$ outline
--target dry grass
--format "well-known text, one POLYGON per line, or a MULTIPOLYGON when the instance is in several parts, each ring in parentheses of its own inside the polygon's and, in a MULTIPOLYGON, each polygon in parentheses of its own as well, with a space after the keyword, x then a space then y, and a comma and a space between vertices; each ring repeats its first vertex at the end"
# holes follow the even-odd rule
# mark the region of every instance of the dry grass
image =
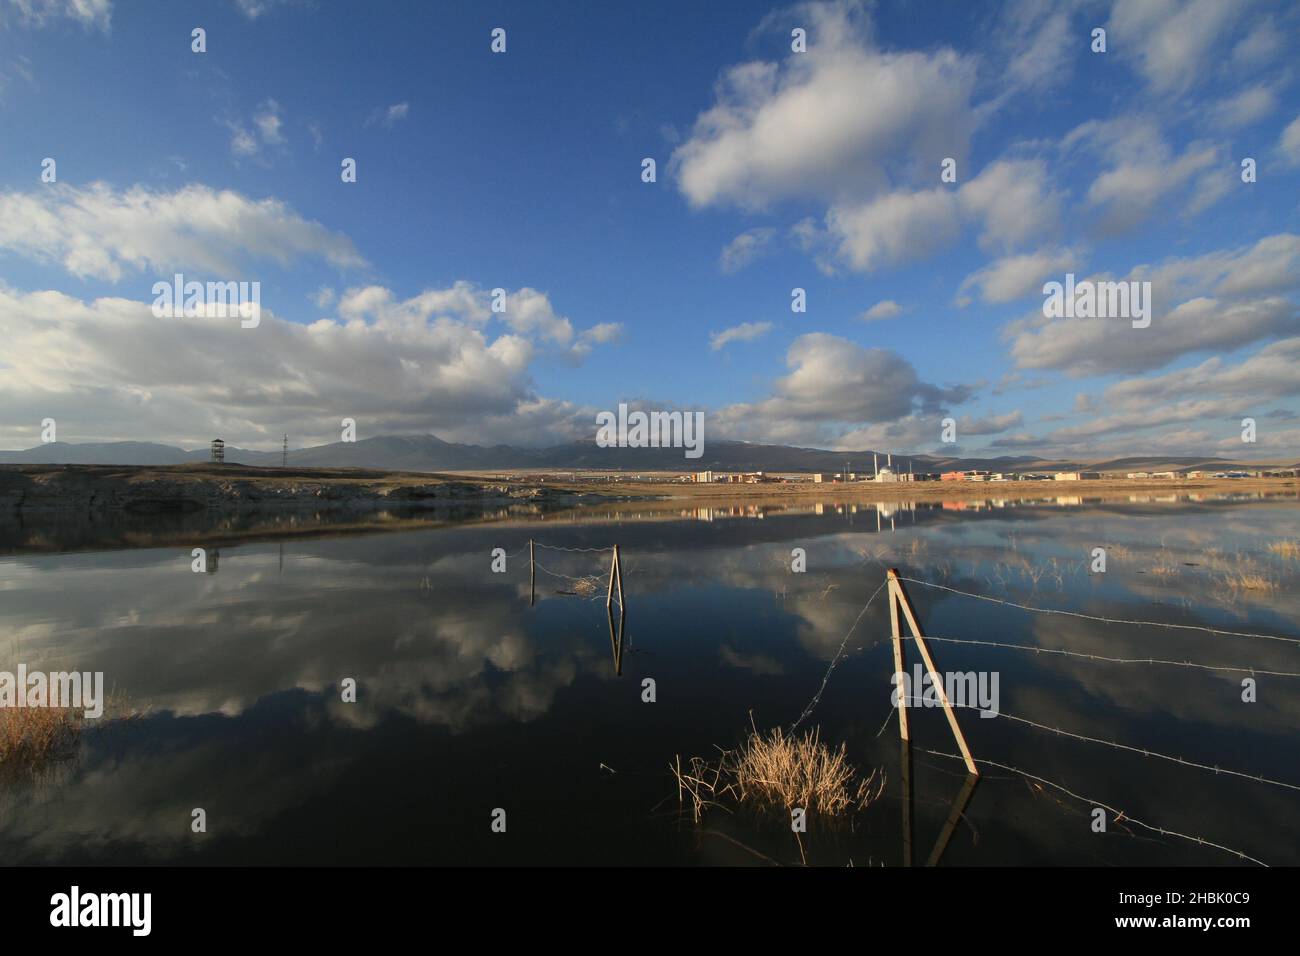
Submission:
POLYGON ((877 793, 875 772, 864 780, 848 760, 844 743, 835 751, 820 741, 819 730, 809 731, 802 736, 787 734, 778 727, 765 736, 753 733, 737 752, 732 753, 732 768, 739 798, 786 809, 801 807, 824 814, 835 815, 851 809, 865 809, 877 793))
POLYGON ((1266 575, 1262 573, 1251 571, 1240 571, 1224 576, 1223 583, 1231 592, 1253 591, 1263 593, 1274 593, 1277 589, 1277 583, 1266 575))
POLYGON ((845 743, 835 751, 820 740, 820 730, 811 730, 800 736, 776 728, 764 735, 754 730, 737 750, 723 751, 715 762, 691 757, 683 771, 680 757, 671 768, 679 786, 679 801, 684 808, 689 803, 696 823, 710 806, 726 809, 725 800, 763 810, 787 810, 798 807, 827 817, 864 809, 882 793, 885 779, 878 770, 863 778, 848 760, 845 743))
POLYGON ((1300 560, 1300 540, 1285 540, 1272 543, 1268 545, 1268 550, 1272 553, 1284 558, 1294 560, 1300 560))
POLYGON ((75 753, 84 720, 79 709, 36 707, 21 708, 5 707, 0 710, 0 776, 11 778, 40 770, 75 753))

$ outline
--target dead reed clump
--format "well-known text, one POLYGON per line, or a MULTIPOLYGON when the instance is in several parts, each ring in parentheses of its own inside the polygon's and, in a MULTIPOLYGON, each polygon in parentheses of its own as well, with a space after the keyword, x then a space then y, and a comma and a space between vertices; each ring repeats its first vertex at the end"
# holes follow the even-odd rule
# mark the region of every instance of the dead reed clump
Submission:
POLYGON ((684 770, 679 757, 671 768, 679 786, 679 801, 684 808, 689 803, 696 823, 710 806, 728 809, 725 801, 762 810, 786 810, 797 807, 829 817, 866 808, 883 793, 884 778, 878 769, 864 778, 848 760, 846 744, 834 750, 821 741, 819 728, 797 736, 777 727, 764 736, 754 729, 739 749, 723 751, 715 762, 696 757, 689 759, 684 770))
POLYGON ((13 777, 40 770, 75 753, 82 727, 82 713, 70 708, 23 707, 0 707, 0 776, 13 777))
POLYGON ((1264 593, 1274 593, 1277 589, 1277 583, 1266 575, 1262 573, 1251 571, 1239 571, 1225 576, 1223 583, 1231 592, 1252 591, 1264 593))
POLYGON ((1268 546, 1268 550, 1272 553, 1286 559, 1295 560, 1300 560, 1300 540, 1284 540, 1271 543, 1268 546))
POLYGON ((585 598, 591 598, 597 595, 603 583, 602 575, 590 575, 581 577, 571 578, 571 583, 569 589, 557 589, 555 593, 560 595, 577 596, 585 598))
POLYGON ((863 780, 848 760, 845 743, 835 751, 820 741, 819 728, 796 737, 776 727, 766 737, 754 732, 742 746, 731 754, 731 769, 740 800, 751 800, 785 809, 801 807, 824 814, 835 815, 851 809, 864 809, 877 795, 876 772, 863 780))

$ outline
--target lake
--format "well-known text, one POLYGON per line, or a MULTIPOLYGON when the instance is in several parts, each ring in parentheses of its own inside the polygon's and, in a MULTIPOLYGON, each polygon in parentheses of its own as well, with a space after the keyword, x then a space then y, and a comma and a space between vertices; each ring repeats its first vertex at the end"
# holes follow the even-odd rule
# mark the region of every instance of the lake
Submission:
MULTIPOLYGON (((189 546, 11 550, 0 562, 0 669, 103 671, 111 715, 89 725, 71 753, 34 773, 0 781, 0 857, 8 864, 331 864, 898 865, 904 862, 903 810, 909 811, 913 863, 929 859, 952 816, 940 865, 1151 864, 1300 864, 1300 789, 1300 711, 1300 503, 1289 497, 1227 496, 1197 500, 1174 496, 1103 502, 1077 498, 787 508, 656 509, 444 524, 430 528, 210 545, 206 573, 194 573, 189 546), (851 817, 816 819, 796 839, 788 815, 738 805, 682 814, 671 764, 739 745, 750 729, 792 725, 826 684, 804 722, 863 771, 884 773, 884 793, 851 817), (997 717, 959 708, 957 717, 984 776, 968 794, 958 751, 941 709, 913 708, 907 774, 890 697, 893 666, 887 593, 879 590, 888 567, 899 568, 940 670, 997 674, 997 717), (621 644, 605 599, 612 544, 619 544, 627 606, 621 644), (528 540, 537 540, 536 589, 530 592, 528 540), (806 572, 791 571, 794 548, 806 553, 806 572), (207 832, 192 831, 194 809, 204 810, 207 832), (1094 548, 1105 548, 1106 571, 1094 571, 1094 548), (494 548, 505 552, 505 572, 492 571, 494 548), (356 701, 343 700, 345 678, 356 681, 356 701), (504 810, 505 832, 492 832, 496 809, 504 810)), ((920 657, 905 641, 909 669, 920 657)))

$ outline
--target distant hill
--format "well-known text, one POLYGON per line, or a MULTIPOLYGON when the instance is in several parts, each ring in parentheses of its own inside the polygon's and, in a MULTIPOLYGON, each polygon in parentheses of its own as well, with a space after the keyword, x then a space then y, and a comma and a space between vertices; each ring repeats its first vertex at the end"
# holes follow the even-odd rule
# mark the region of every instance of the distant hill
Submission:
MULTIPOLYGON (((848 465, 850 471, 870 472, 874 453, 883 467, 887 455, 867 450, 850 452, 728 441, 706 441, 703 457, 686 460, 681 449, 602 448, 593 442, 578 442, 534 449, 504 445, 482 446, 446 442, 433 435, 417 436, 381 436, 350 443, 338 442, 289 451, 289 465, 300 467, 345 467, 419 472, 472 471, 514 469, 586 469, 630 472, 663 471, 697 471, 840 472, 848 465)), ((969 458, 921 455, 894 457, 894 469, 927 472, 974 469, 1007 472, 1062 470, 1141 471, 1220 469, 1238 464, 1230 459, 1201 457, 1128 457, 1100 461, 1045 460, 1031 456, 969 458)), ((168 465, 207 460, 208 448, 189 450, 151 442, 69 443, 55 442, 20 451, 0 451, 0 464, 168 465)), ((274 467, 281 463, 281 451, 253 451, 227 446, 225 453, 227 462, 274 467)))

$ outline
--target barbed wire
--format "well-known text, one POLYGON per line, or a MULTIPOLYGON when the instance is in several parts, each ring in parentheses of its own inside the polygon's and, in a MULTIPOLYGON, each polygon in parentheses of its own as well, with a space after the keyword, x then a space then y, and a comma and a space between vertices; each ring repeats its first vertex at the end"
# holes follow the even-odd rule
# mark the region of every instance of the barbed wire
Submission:
MULTIPOLYGON (((1184 766, 1212 772, 1218 775, 1227 775, 1300 792, 1300 786, 1255 774, 1232 770, 1175 757, 1155 751, 1068 731, 1047 725, 1000 710, 987 710, 976 705, 959 703, 949 700, 950 704, 955 707, 978 710, 982 714, 989 714, 1082 741, 1105 745, 1116 749, 1164 760, 1184 766)), ((910 695, 902 699, 924 703, 923 698, 910 695)))
POLYGON ((935 589, 942 590, 988 602, 1000 604, 1032 612, 1062 615, 1105 623, 1200 631, 1214 635, 1257 638, 1300 645, 1300 638, 1296 638, 1247 632, 1231 631, 1199 625, 1180 624, 1165 622, 1111 618, 1061 609, 1036 607, 966 591, 936 583, 899 575, 900 580, 935 589))
MULTIPOLYGON (((1107 663, 1129 664, 1133 663, 1178 666, 1209 671, 1233 673, 1247 673, 1261 676, 1300 677, 1300 672, 1271 671, 1252 666, 1208 665, 1194 662, 1149 658, 1121 658, 1070 651, 1063 649, 969 639, 948 638, 925 634, 924 639, 928 641, 986 646, 1087 659, 1107 663)), ((904 635, 903 640, 916 640, 911 635, 904 635)), ((889 639, 876 641, 873 647, 889 639)))
POLYGON ((803 720, 808 717, 819 702, 832 673, 842 658, 845 645, 874 600, 887 585, 889 581, 885 581, 874 591, 863 606, 842 640, 834 658, 824 675, 821 685, 800 716, 790 727, 790 732, 796 730, 803 720))
POLYGON ((548 545, 534 541, 533 543, 537 548, 556 551, 579 553, 604 552, 611 552, 613 546, 608 546, 596 548, 572 548, 548 545))
MULTIPOLYGON (((1241 851, 1206 839, 1146 823, 1104 802, 1078 794, 1059 784, 1013 766, 984 758, 974 758, 976 763, 993 767, 1012 772, 1064 793, 1074 799, 1105 809, 1114 815, 1117 822, 1129 822, 1160 835, 1177 838, 1230 853, 1239 858, 1267 868, 1268 864, 1241 851)), ((961 755, 921 748, 921 752, 937 756, 960 760, 966 759, 961 755)))

